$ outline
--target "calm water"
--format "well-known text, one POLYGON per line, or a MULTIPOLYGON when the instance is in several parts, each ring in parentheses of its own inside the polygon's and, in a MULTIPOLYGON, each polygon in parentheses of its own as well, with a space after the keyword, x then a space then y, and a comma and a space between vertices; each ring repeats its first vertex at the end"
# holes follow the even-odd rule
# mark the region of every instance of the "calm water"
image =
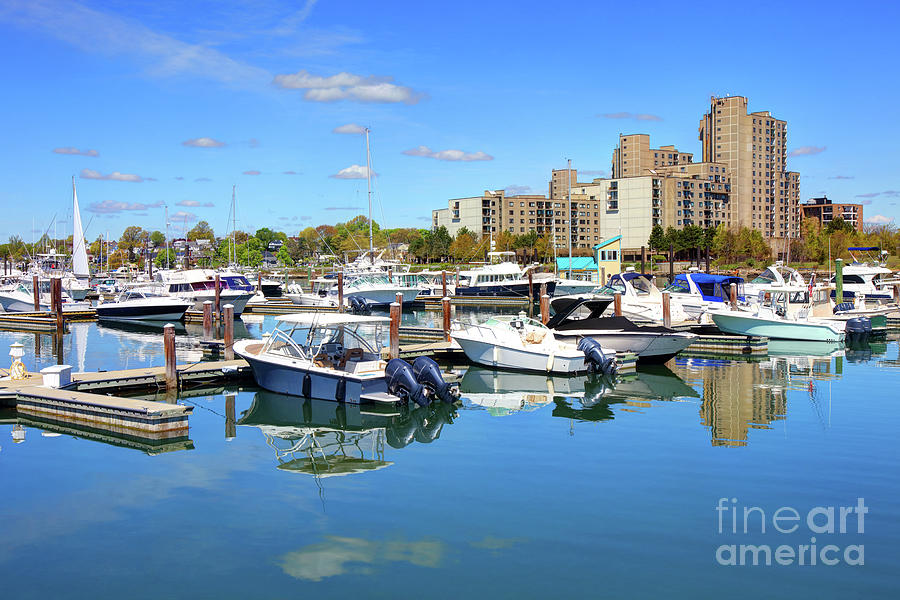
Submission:
MULTIPOLYGON (((0 425, 0 473, 4 511, 0 560, 5 598, 128 598, 455 597, 602 597, 894 597, 900 581, 900 483, 897 476, 900 372, 899 343, 890 341, 855 351, 792 345, 772 347, 777 356, 751 363, 682 358, 611 385, 607 382, 514 375, 473 368, 462 379, 463 405, 385 414, 279 396, 255 389, 211 390, 180 399, 195 405, 189 443, 155 454, 24 426, 24 442, 14 443, 15 416, 6 414, 0 425), (864 533, 851 513, 847 533, 815 534, 817 547, 864 545, 864 565, 722 566, 715 560, 718 547, 731 544, 810 545, 805 516, 814 507, 853 506, 865 498, 864 533), (730 512, 723 512, 723 533, 718 533, 720 497, 740 507, 760 507, 770 518, 764 535, 756 512, 747 534, 732 532, 730 512), (795 507, 805 520, 793 535, 776 532, 770 517, 780 507, 795 507), (233 397, 235 422, 229 419, 227 397, 233 397)), ((64 361, 85 370, 163 364, 158 331, 90 326, 79 327, 63 340, 64 361)), ((0 353, 14 340, 25 342, 29 369, 56 362, 51 338, 43 335, 35 364, 35 335, 0 333, 0 353)), ((188 339, 178 346, 183 361, 200 359, 188 339)), ((238 334, 258 336, 268 322, 249 322, 238 334)))

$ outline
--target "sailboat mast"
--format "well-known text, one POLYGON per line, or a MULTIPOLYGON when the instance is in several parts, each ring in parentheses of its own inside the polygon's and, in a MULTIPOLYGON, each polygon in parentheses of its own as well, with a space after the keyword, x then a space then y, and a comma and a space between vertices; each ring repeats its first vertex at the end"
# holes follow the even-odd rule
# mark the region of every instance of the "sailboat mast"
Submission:
POLYGON ((570 218, 569 231, 569 243, 568 247, 569 251, 568 272, 568 279, 572 279, 572 238, 574 234, 574 230, 575 220, 572 212, 571 189, 571 159, 567 159, 567 187, 568 209, 570 218))
POLYGON ((232 254, 228 257, 231 264, 236 264, 236 237, 235 233, 236 223, 236 185, 233 185, 232 203, 231 205, 232 221, 231 250, 232 254))
POLYGON ((166 244, 166 268, 170 269, 169 237, 169 224, 170 226, 168 215, 168 207, 169 206, 165 205, 165 210, 166 244))
POLYGON ((369 221, 369 245, 370 257, 374 264, 374 252, 372 214, 371 169, 371 160, 369 136, 370 128, 365 128, 366 142, 367 164, 366 168, 367 182, 368 208, 369 213, 368 217, 369 221))

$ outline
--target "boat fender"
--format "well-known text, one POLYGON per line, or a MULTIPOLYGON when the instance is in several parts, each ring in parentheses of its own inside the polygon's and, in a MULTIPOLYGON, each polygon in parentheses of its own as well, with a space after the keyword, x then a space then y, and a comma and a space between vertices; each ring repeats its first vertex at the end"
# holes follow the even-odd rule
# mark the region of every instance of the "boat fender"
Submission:
POLYGON ((311 377, 309 373, 306 373, 303 378, 301 388, 302 392, 302 396, 308 399, 311 398, 311 377))
POLYGON ((555 360, 555 356, 553 352, 551 352, 548 356, 546 367, 546 371, 550 372, 553 370, 554 360, 555 360))
POLYGON ((346 397, 346 379, 342 377, 338 379, 335 391, 335 400, 339 402, 344 402, 346 397))
POLYGON ((385 368, 385 378, 388 392, 406 401, 411 400, 421 406, 427 406, 430 402, 428 390, 421 384, 417 382, 411 365, 403 359, 395 358, 389 361, 385 368))
POLYGON ((423 385, 431 391, 433 395, 445 402, 454 402, 459 396, 458 386, 444 381, 443 376, 437 363, 429 357, 424 356, 420 356, 413 361, 412 369, 417 383, 423 385))

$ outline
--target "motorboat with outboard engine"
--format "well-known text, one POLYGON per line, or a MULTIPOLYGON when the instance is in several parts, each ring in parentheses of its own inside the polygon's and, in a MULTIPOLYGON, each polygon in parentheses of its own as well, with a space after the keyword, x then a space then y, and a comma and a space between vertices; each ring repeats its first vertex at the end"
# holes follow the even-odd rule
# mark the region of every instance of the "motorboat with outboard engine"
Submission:
POLYGON ((570 375, 594 372, 612 374, 617 370, 616 351, 601 346, 597 341, 587 338, 580 340, 577 345, 559 341, 551 330, 541 323, 521 313, 517 316, 495 316, 480 324, 455 322, 451 325, 451 336, 464 351, 468 359, 477 364, 494 368, 570 375))
POLYGON ((699 320, 702 314, 709 310, 730 301, 730 286, 733 282, 736 286, 737 302, 745 302, 743 278, 727 275, 714 275, 694 271, 676 275, 673 281, 663 290, 670 292, 672 300, 678 303, 691 319, 699 320))
POLYGON ((401 403, 412 401, 421 405, 429 404, 435 397, 452 403, 456 397, 456 386, 445 382, 435 362, 427 357, 419 357, 412 365, 401 359, 383 360, 381 350, 382 328, 391 321, 387 317, 333 313, 301 313, 275 317, 278 326, 271 334, 265 334, 263 340, 241 340, 234 343, 234 352, 249 362, 258 384, 267 390, 297 396, 357 404, 364 403, 401 403))
POLYGON ((585 338, 596 340, 602 347, 623 353, 629 352, 636 354, 642 363, 667 361, 689 346, 697 336, 695 334, 677 331, 663 326, 638 325, 626 317, 613 315, 603 316, 613 299, 605 296, 597 296, 590 298, 559 298, 551 300, 551 307, 554 313, 547 324, 559 341, 576 343, 585 338))

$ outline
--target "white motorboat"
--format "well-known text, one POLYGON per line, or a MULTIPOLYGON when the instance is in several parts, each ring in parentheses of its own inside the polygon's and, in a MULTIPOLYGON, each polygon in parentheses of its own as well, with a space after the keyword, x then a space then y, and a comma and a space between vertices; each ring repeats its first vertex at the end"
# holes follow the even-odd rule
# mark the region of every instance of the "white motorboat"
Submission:
POLYGON ((336 307, 338 304, 338 296, 336 288, 337 280, 332 278, 322 278, 313 279, 311 283, 311 289, 305 293, 299 283, 294 283, 289 285, 287 291, 284 295, 288 298, 295 304, 303 306, 329 306, 336 307))
MULTIPOLYGON (((662 298, 661 292, 654 284, 649 276, 635 272, 633 268, 629 266, 624 273, 612 275, 607 284, 597 292, 605 296, 613 296, 618 292, 621 296, 622 315, 636 321, 661 323, 663 319, 662 298)), ((670 295, 670 316, 672 322, 676 322, 690 320, 690 316, 682 307, 676 295, 670 295)))
POLYGON ((761 299, 757 304, 749 308, 715 310, 709 313, 716 326, 725 333, 781 339, 831 342, 844 340, 846 323, 842 321, 830 321, 813 317, 814 308, 818 305, 829 306, 827 289, 823 288, 814 288, 795 286, 773 286, 760 291, 761 299))
POLYGON ((33 293, 20 283, 16 283, 0 288, 0 305, 4 312, 32 312, 34 309, 34 300, 33 293))
MULTIPOLYGON (((517 263, 509 259, 516 257, 514 252, 490 252, 488 255, 491 262, 475 269, 460 271, 459 284, 454 286, 453 293, 459 296, 509 296, 528 297, 530 292, 527 276, 528 269, 522 269, 517 263)), ((544 281, 536 281, 532 278, 532 291, 534 295, 538 295, 538 288, 541 283, 545 283, 548 296, 554 296, 556 289, 556 281, 552 279, 544 281)))
POLYGON ((355 404, 366 403, 401 403, 411 401, 421 405, 428 404, 434 398, 455 401, 454 388, 443 381, 439 367, 430 359, 420 356, 412 366, 400 359, 382 360, 381 352, 382 328, 391 322, 387 317, 368 316, 339 313, 301 313, 275 317, 279 327, 261 341, 244 339, 234 343, 234 351, 250 364, 258 384, 267 390, 297 396, 355 404))
POLYGON ((451 336, 464 351, 468 359, 477 364, 502 369, 561 374, 573 374, 591 372, 612 373, 616 368, 615 350, 602 348, 595 340, 583 339, 577 345, 558 341, 553 332, 540 322, 520 314, 519 316, 495 316, 480 324, 467 324, 455 322, 451 330, 451 336))
POLYGON ((349 304, 353 298, 357 298, 369 305, 385 306, 395 301, 397 294, 401 294, 404 302, 412 302, 421 293, 426 290, 422 287, 410 286, 401 281, 391 283, 386 276, 376 275, 363 275, 349 278, 349 282, 344 283, 344 295, 345 303, 349 304))
MULTIPOLYGON (((866 305, 871 307, 891 303, 893 299, 892 290, 886 289, 881 284, 882 277, 892 277, 892 272, 883 266, 858 263, 852 263, 842 267, 842 284, 844 297, 859 297, 866 305)), ((837 275, 833 275, 829 281, 833 290, 836 290, 836 283, 837 275)))
POLYGON ((759 298, 759 292, 774 286, 805 286, 806 283, 802 275, 795 269, 785 266, 782 261, 779 261, 769 266, 756 277, 750 281, 744 284, 744 291, 747 301, 751 303, 757 302, 759 298))
POLYGON ((637 325, 626 317, 619 317, 612 315, 602 316, 614 299, 604 296, 597 296, 590 298, 559 298, 551 300, 551 307, 555 313, 550 319, 547 324, 558 340, 571 343, 577 343, 583 338, 590 338, 599 342, 602 347, 623 353, 635 353, 641 363, 667 361, 689 346, 697 336, 695 334, 677 331, 661 326, 637 325))
POLYGON ((98 319, 105 320, 145 320, 174 322, 179 321, 183 318, 185 313, 194 303, 166 295, 157 295, 148 291, 132 290, 121 293, 115 301, 103 302, 97 305, 96 310, 98 319))
POLYGON ((699 321, 703 314, 713 308, 721 307, 725 303, 730 301, 730 286, 733 282, 736 286, 736 298, 738 302, 745 303, 744 279, 739 277, 727 275, 712 275, 695 270, 691 272, 676 275, 673 280, 664 290, 671 294, 670 298, 692 319, 699 321))
MULTIPOLYGON (((191 269, 183 271, 160 271, 156 273, 157 280, 165 285, 165 290, 169 295, 191 301, 193 309, 202 311, 204 302, 209 301, 215 302, 215 271, 208 269, 191 269)), ((230 304, 234 307, 234 317, 240 316, 247 304, 254 296, 254 292, 237 289, 230 289, 227 282, 220 277, 219 301, 221 307, 230 304)))

